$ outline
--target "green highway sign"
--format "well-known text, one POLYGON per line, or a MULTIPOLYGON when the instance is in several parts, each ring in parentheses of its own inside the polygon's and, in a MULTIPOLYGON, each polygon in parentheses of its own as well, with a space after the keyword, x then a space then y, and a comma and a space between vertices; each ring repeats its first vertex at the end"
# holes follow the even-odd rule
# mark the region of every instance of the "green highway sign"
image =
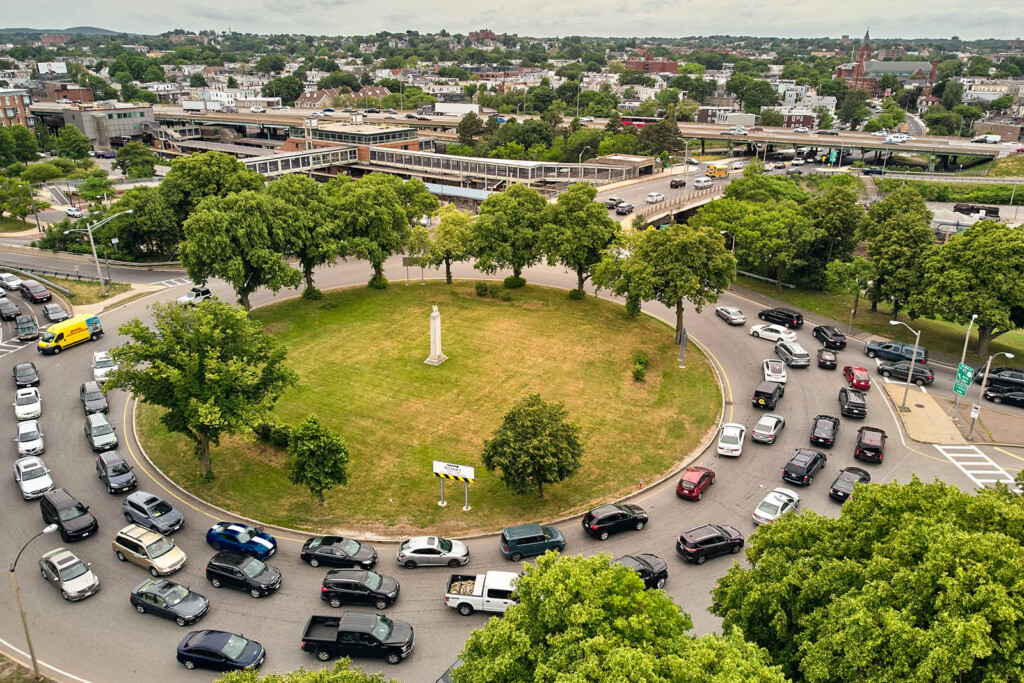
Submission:
POLYGON ((956 381, 962 383, 969 384, 972 380, 974 376, 974 369, 967 365, 960 362, 956 376, 956 381))
POLYGON ((829 155, 829 162, 833 164, 836 160, 838 155, 836 151, 832 150, 829 155))
POLYGON ((955 380, 954 385, 954 392, 961 396, 966 397, 967 392, 969 384, 955 380))

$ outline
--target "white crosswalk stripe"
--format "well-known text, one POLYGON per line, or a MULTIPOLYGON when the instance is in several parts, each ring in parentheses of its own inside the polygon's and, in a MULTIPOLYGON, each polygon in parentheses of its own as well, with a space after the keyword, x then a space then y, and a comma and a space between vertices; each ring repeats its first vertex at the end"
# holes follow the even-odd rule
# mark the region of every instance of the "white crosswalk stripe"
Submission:
POLYGON ((150 282, 148 286, 162 286, 168 288, 189 284, 192 282, 187 278, 176 278, 172 279, 150 282))
POLYGON ((935 445, 936 449, 967 476, 970 480, 980 487, 987 487, 999 482, 1006 484, 1014 488, 1014 478, 979 448, 972 445, 935 445))
POLYGON ((0 358, 4 357, 19 350, 26 345, 15 341, 6 341, 4 342, 0 342, 0 358))

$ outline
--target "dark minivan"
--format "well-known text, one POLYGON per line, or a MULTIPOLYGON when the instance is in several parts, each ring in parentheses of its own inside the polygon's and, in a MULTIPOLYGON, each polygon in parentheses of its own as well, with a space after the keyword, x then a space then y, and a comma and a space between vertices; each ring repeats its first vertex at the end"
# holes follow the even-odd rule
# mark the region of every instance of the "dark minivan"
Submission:
POLYGON ((778 307, 762 310, 757 316, 762 320, 784 326, 788 328, 794 329, 802 327, 804 321, 801 313, 785 308, 778 307))
POLYGON ((46 524, 56 524, 60 531, 61 539, 65 542, 71 542, 81 540, 97 532, 98 524, 94 516, 89 512, 89 508, 70 495, 67 491, 61 488, 49 491, 42 496, 40 503, 42 518, 46 524))
POLYGON ((499 544, 500 549, 505 558, 517 562, 524 557, 541 555, 550 550, 564 551, 566 542, 561 532, 555 527, 543 527, 534 523, 505 528, 501 534, 499 544))

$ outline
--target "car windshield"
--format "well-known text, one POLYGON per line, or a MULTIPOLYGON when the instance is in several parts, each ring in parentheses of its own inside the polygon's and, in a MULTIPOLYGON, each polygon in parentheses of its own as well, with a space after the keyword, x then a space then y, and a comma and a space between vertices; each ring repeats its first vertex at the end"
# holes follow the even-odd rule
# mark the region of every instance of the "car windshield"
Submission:
POLYGON ((453 549, 453 544, 450 540, 439 538, 438 541, 438 547, 444 552, 449 552, 453 549))
POLYGON ((53 341, 56 337, 55 333, 49 332, 45 332, 42 336, 42 341, 48 343, 53 341))
POLYGON ((87 513, 85 509, 79 502, 73 506, 68 508, 65 508, 59 511, 59 517, 61 521, 69 521, 87 513))
POLYGON ((189 591, 184 586, 176 585, 163 596, 163 597, 168 607, 174 607, 183 601, 189 595, 189 591))
POLYGON ((35 369, 30 365, 18 365, 15 369, 16 376, 21 377, 29 376, 35 373, 35 369))
POLYGON ((377 590, 382 583, 382 577, 372 572, 368 572, 364 583, 366 587, 372 590, 377 590))
POLYGON ((38 398, 34 394, 18 395, 16 399, 16 404, 20 406, 30 405, 34 404, 38 402, 38 398))
POLYGON ((97 424, 92 427, 91 434, 94 436, 100 436, 110 434, 113 432, 112 426, 108 423, 104 422, 104 423, 97 424))
POLYGON ((37 440, 39 437, 39 432, 34 429, 29 429, 19 433, 19 441, 23 442, 27 442, 37 440))
POLYGON ((114 366, 114 362, 111 358, 107 357, 108 358, 100 358, 96 360, 95 365, 96 368, 109 368, 114 366))
POLYGON ((768 501, 762 501, 758 508, 758 512, 764 513, 767 516, 773 516, 777 515, 780 509, 779 505, 772 503, 768 501))
POLYGON ((175 547, 171 541, 162 537, 147 546, 147 551, 151 558, 159 558, 167 553, 175 547))
POLYGON ((262 562, 251 557, 249 561, 242 569, 243 573, 249 578, 254 578, 263 573, 266 569, 266 565, 262 562))
POLYGON ((67 582, 80 577, 89 571, 88 566, 79 560, 69 566, 64 567, 58 570, 60 580, 63 582, 67 582))
POLYGON ((351 556, 358 552, 360 548, 360 544, 354 540, 348 539, 347 538, 336 546, 341 549, 345 554, 351 556))
POLYGON ((248 643, 247 640, 237 635, 231 634, 225 644, 221 649, 221 653, 231 660, 236 660, 242 653, 248 643))
POLYGON ((119 462, 107 468, 107 472, 108 476, 113 476, 127 474, 130 470, 129 466, 124 462, 119 462))
POLYGON ((380 641, 384 641, 391 634, 393 627, 392 621, 382 616, 378 616, 378 621, 371 631, 372 635, 380 641))
POLYGON ((104 395, 101 391, 97 390, 95 391, 87 391, 84 395, 84 399, 87 401, 94 401, 103 399, 104 395))
POLYGON ((149 512, 152 517, 159 517, 165 515, 173 510, 172 506, 166 502, 161 500, 149 508, 149 512))

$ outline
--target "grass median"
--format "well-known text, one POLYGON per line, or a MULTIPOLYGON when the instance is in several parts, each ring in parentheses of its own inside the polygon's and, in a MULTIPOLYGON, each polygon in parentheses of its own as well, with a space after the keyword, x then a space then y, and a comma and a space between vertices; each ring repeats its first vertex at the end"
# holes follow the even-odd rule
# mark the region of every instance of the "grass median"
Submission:
POLYGON ((345 436, 351 451, 350 484, 327 495, 327 505, 318 509, 307 490, 288 484, 284 468, 285 451, 257 443, 251 435, 225 438, 213 454, 214 482, 201 482, 191 446, 159 425, 159 409, 140 405, 139 434, 150 457, 179 484, 208 501, 262 521, 312 530, 361 528, 396 535, 420 529, 452 534, 556 517, 625 495, 670 470, 700 443, 717 417, 721 398, 709 362, 691 344, 686 371, 679 370, 671 329, 646 315, 631 320, 620 305, 592 298, 571 302, 565 291, 534 286, 514 291, 512 302, 477 296, 470 281, 409 286, 395 282, 385 291, 356 288, 327 293, 322 301, 294 300, 255 310, 253 315, 289 348, 289 363, 301 376, 300 386, 285 393, 274 412, 277 420, 294 425, 312 411, 345 436), (485 472, 480 459, 481 447, 514 402, 529 392, 565 402, 572 418, 580 423, 586 451, 581 471, 566 483, 545 487, 545 498, 512 495, 495 475, 485 472), (440 481, 430 473, 433 459, 476 467, 476 481, 470 488, 471 512, 462 512, 462 484, 447 482, 448 507, 438 507, 440 481), (436 303, 442 315, 444 352, 450 359, 437 368, 423 364, 429 353, 429 313, 436 303), (652 358, 646 382, 631 379, 632 354, 640 348, 652 358))

